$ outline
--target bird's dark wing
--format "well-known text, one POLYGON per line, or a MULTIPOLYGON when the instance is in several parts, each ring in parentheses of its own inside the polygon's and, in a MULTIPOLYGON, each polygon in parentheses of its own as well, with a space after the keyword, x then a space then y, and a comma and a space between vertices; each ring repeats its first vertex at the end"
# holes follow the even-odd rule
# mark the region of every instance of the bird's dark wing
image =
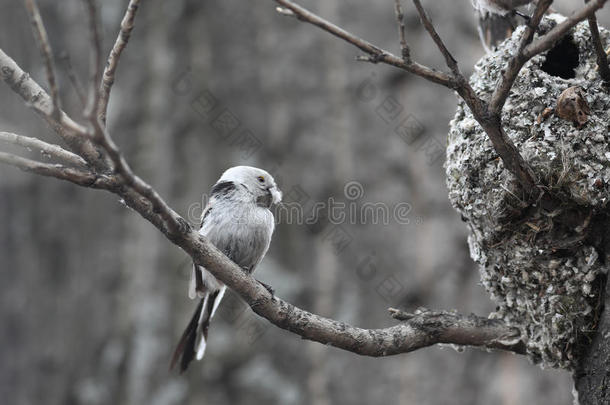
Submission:
POLYGON ((212 187, 211 194, 211 198, 222 198, 226 197, 231 194, 236 190, 236 186, 234 182, 230 181, 220 181, 212 187))
POLYGON ((202 228, 205 222, 213 208, 214 202, 216 200, 227 198, 236 191, 236 186, 234 182, 230 181, 222 181, 215 184, 212 188, 210 194, 210 199, 208 203, 201 216, 200 229, 202 228))

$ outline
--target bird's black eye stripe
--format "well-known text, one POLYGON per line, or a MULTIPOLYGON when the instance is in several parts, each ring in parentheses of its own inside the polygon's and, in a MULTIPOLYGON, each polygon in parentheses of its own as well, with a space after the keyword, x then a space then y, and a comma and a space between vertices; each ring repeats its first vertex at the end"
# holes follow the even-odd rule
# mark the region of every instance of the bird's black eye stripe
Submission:
POLYGON ((217 196, 222 195, 226 195, 230 193, 236 189, 234 188, 236 188, 234 183, 230 181, 224 181, 216 183, 213 187, 212 186, 211 194, 217 196))

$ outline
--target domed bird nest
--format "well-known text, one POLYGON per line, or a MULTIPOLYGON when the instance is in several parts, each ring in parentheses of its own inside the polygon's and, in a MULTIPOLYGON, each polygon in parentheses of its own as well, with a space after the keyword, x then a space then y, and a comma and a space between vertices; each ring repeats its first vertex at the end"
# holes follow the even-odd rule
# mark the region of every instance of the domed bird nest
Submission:
MULTIPOLYGON (((609 95, 599 76, 587 22, 578 25, 551 50, 530 60, 521 71, 512 89, 502 114, 504 129, 533 170, 545 194, 536 204, 526 203, 524 194, 512 174, 507 171, 484 131, 461 100, 455 118, 451 121, 447 150, 446 174, 450 200, 470 228, 469 245, 472 258, 479 263, 482 283, 497 304, 495 316, 520 329, 531 360, 546 366, 572 369, 581 343, 587 344, 587 334, 595 329, 600 307, 600 292, 604 284, 610 256, 610 212, 608 208, 610 177, 609 95), (576 109, 556 108, 561 94, 565 102, 569 98, 576 109)), ((524 28, 520 28, 494 52, 484 57, 476 65, 470 84, 483 99, 492 95, 509 60, 516 52, 524 28)), ((555 15, 544 19, 542 26, 555 25, 564 17, 555 15)), ((603 43, 608 43, 609 32, 600 28, 603 43)))

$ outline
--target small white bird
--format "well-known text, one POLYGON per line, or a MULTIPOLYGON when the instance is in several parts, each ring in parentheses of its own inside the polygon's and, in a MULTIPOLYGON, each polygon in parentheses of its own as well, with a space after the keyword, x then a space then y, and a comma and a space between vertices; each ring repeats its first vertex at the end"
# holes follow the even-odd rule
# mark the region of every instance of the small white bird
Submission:
MULTIPOLYGON (((211 190, 210 199, 202 214, 200 233, 245 271, 252 273, 263 258, 269 247, 275 223, 273 214, 270 209, 273 205, 281 202, 282 194, 271 175, 262 169, 246 166, 237 166, 226 170, 211 190)), ((203 267, 194 265, 188 294, 191 299, 199 297, 200 301, 192 318, 182 336, 173 355, 170 368, 174 367, 180 358, 180 371, 184 372, 195 357, 199 361, 204 355, 210 322, 226 290, 226 286, 203 267)))
POLYGON ((515 11, 519 7, 530 3, 534 0, 472 0, 473 7, 482 13, 484 11, 504 16, 515 11))
POLYGON ((478 20, 478 31, 481 42, 487 53, 492 52, 497 46, 500 43, 510 36, 518 25, 517 15, 522 17, 527 21, 530 17, 516 9, 530 3, 534 0, 472 0, 472 4, 475 9, 478 20))

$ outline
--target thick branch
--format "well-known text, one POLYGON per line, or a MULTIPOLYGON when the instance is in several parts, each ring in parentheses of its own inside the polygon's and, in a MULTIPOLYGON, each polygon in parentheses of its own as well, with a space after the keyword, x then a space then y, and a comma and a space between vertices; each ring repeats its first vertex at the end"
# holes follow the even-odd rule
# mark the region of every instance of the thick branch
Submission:
POLYGON ((44 154, 51 156, 70 164, 83 168, 87 167, 86 161, 79 156, 64 149, 57 145, 47 143, 36 138, 28 137, 7 132, 0 132, 0 142, 3 142, 16 145, 30 149, 37 149, 44 154))
MULTIPOLYGON (((523 345, 519 343, 519 331, 498 320, 448 313, 416 314, 406 322, 384 329, 363 329, 313 314, 298 308, 276 297, 272 297, 268 291, 249 274, 245 272, 218 250, 211 242, 189 227, 185 227, 181 234, 168 238, 191 256, 196 263, 203 266, 245 300, 255 312, 280 328, 290 331, 306 339, 333 346, 362 355, 373 356, 385 356, 408 352, 439 343, 446 343, 508 350, 520 353, 524 352, 523 345)), ((122 193, 121 196, 128 205, 164 232, 159 216, 146 201, 136 198, 130 193, 122 193)))
POLYGON ((99 111, 99 117, 102 123, 106 124, 106 118, 108 105, 111 89, 115 79, 115 73, 122 53, 128 42, 133 29, 135 16, 139 6, 140 0, 130 0, 125 14, 122 20, 119 34, 112 49, 108 58, 106 66, 103 73, 103 77, 100 90, 99 111))
POLYGON ((522 353, 522 348, 513 344, 519 339, 519 331, 506 325, 499 321, 476 317, 467 317, 455 314, 445 314, 441 316, 429 316, 425 313, 416 315, 408 321, 395 326, 383 329, 362 329, 304 311, 276 297, 272 298, 264 287, 213 247, 210 242, 204 239, 196 232, 192 231, 183 240, 178 242, 194 259, 197 263, 203 265, 235 291, 250 305, 255 312, 279 327, 297 334, 306 339, 333 346, 362 355, 373 356, 385 356, 409 352, 439 343, 447 343, 505 349, 522 353))

